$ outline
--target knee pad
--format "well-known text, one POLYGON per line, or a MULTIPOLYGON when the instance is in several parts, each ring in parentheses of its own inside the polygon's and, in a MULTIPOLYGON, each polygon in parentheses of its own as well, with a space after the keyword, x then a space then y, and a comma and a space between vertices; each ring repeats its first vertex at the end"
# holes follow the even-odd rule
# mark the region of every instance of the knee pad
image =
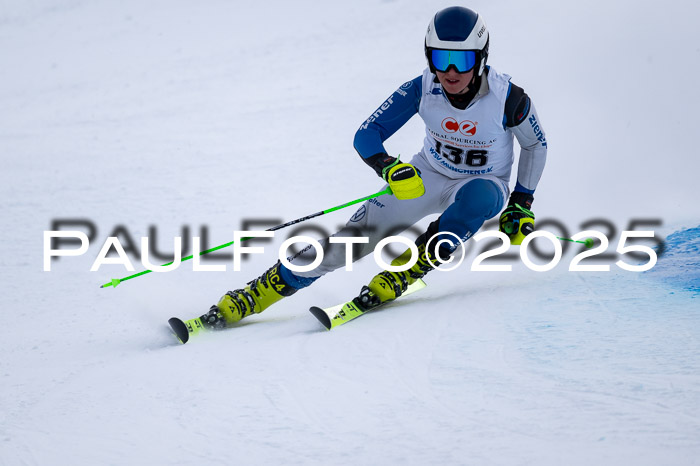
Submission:
MULTIPOLYGON (((464 241, 468 240, 472 235, 478 231, 486 220, 497 215, 503 207, 503 194, 494 181, 477 179, 467 183, 459 189, 454 201, 438 219, 440 230, 455 234, 464 241)), ((440 235, 440 239, 452 240, 448 235, 440 235)), ((458 246, 454 243, 451 252, 458 246)))
POLYGON ((501 191, 493 181, 482 179, 477 179, 469 182, 460 188, 456 195, 455 201, 461 213, 468 218, 481 218, 485 220, 493 217, 499 213, 503 206, 503 195, 501 191))

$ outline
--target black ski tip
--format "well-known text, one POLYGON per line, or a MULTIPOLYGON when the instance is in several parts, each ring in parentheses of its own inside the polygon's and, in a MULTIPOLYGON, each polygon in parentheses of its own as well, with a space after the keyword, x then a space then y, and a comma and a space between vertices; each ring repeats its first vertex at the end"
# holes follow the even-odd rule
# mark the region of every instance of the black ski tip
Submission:
POLYGON ((326 312, 322 309, 313 305, 309 310, 329 331, 331 328, 331 322, 330 318, 326 312))
POLYGON ((183 344, 187 343, 189 339, 189 332, 184 322, 180 319, 176 317, 172 317, 167 321, 175 334, 181 342, 183 344))

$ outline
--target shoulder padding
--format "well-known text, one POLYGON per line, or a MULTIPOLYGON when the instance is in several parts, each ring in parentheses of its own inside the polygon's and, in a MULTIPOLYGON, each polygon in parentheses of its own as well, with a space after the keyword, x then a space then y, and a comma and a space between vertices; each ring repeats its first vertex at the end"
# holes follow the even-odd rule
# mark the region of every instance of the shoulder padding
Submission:
POLYGON ((530 98, 524 91, 522 88, 514 84, 510 83, 509 92, 505 102, 504 114, 505 126, 510 127, 517 126, 525 120, 530 110, 530 98))

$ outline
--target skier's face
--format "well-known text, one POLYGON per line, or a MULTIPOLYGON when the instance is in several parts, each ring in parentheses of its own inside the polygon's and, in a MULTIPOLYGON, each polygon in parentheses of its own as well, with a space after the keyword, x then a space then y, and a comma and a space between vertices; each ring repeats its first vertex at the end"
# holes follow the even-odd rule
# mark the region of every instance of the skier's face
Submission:
POLYGON ((465 73, 458 73, 455 69, 455 67, 450 67, 447 72, 436 71, 436 74, 440 83, 445 91, 450 94, 463 94, 468 91, 468 87, 474 75, 474 69, 471 70, 465 73))

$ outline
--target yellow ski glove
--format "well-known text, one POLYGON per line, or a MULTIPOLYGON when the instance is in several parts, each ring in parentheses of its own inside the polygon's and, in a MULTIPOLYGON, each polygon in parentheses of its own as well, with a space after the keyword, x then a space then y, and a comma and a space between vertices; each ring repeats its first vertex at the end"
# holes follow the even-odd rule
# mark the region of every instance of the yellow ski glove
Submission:
POLYGON ((533 213, 530 209, 533 200, 533 196, 527 193, 513 192, 510 198, 509 204, 500 217, 499 226, 499 230, 509 236, 512 245, 520 245, 527 235, 534 231, 535 223, 535 217, 533 213))
POLYGON ((388 182, 390 188, 397 199, 404 200, 417 198, 421 196, 425 193, 425 188, 418 169, 412 165, 407 163, 400 163, 397 159, 396 163, 385 168, 382 173, 382 177, 388 182))

